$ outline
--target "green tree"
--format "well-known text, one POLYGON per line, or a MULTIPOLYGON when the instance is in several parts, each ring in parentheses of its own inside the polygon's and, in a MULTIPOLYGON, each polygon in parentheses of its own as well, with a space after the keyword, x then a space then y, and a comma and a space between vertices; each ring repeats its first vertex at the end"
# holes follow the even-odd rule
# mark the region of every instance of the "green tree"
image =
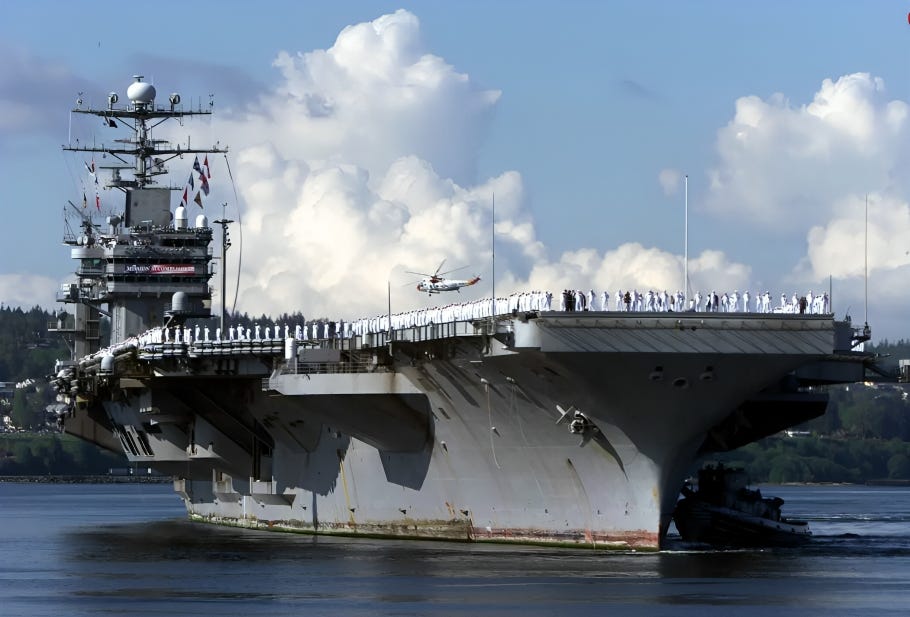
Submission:
POLYGON ((888 469, 888 477, 894 479, 910 479, 910 456, 903 453, 899 453, 892 456, 888 461, 887 467, 888 469))
POLYGON ((28 400, 27 395, 24 388, 19 388, 15 391, 11 413, 11 418, 14 425, 20 428, 27 429, 37 428, 41 423, 41 418, 35 414, 33 409, 28 400))
POLYGON ((769 476, 769 481, 773 483, 802 482, 808 482, 813 480, 811 471, 806 463, 801 457, 791 454, 784 454, 777 457, 773 460, 769 476))

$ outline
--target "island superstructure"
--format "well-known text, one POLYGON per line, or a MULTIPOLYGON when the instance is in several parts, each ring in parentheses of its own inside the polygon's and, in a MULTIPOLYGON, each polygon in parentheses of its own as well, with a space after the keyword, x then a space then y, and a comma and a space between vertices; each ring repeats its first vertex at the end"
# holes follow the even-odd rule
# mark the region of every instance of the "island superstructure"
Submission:
POLYGON ((131 168, 114 168, 111 185, 125 192, 124 213, 110 217, 104 232, 86 220, 81 236, 66 238, 77 266, 75 281, 62 289, 60 300, 74 307, 54 327, 73 342, 73 360, 59 364, 54 383, 69 409, 62 422, 66 431, 126 455, 131 462, 171 475, 192 519, 214 523, 314 533, 630 548, 659 548, 684 479, 697 457, 737 447, 824 413, 827 395, 811 386, 862 380, 868 357, 850 350, 860 334, 830 314, 556 311, 488 299, 443 319, 380 318, 364 327, 305 332, 295 323, 269 323, 250 331, 211 321, 211 229, 202 215, 191 226, 182 205, 171 211, 170 189, 153 186, 170 157, 219 150, 178 148, 151 138, 151 123, 208 111, 183 111, 175 94, 167 107, 156 105, 154 87, 139 80, 128 89, 129 104, 119 107, 113 94, 106 109, 74 111, 98 115, 132 131, 116 148, 97 150, 133 158, 131 168), (98 326, 102 315, 111 320, 108 339, 98 326))

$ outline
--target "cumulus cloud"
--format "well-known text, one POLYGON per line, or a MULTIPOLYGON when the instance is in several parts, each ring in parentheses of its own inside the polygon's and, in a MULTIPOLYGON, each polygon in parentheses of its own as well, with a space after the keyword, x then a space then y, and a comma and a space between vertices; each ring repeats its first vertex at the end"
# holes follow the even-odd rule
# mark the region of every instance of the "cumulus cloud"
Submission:
MULTIPOLYGON (((231 71, 210 82, 220 98, 212 125, 198 131, 188 126, 156 128, 156 135, 182 144, 190 130, 194 148, 217 140, 230 145, 230 175, 220 156, 210 155, 214 175, 205 213, 216 219, 219 203, 229 203, 227 215, 243 224, 231 226, 230 278, 240 271, 238 309, 254 314, 302 310, 308 317, 355 317, 385 312, 389 284, 394 310, 475 298, 490 294, 495 227, 495 272, 497 296, 528 289, 675 290, 684 286, 682 256, 633 242, 616 247, 579 248, 553 255, 539 238, 520 172, 506 170, 491 177, 477 177, 477 163, 500 97, 426 49, 417 17, 405 10, 345 28, 328 49, 276 54, 273 77, 261 82, 231 71), (454 277, 482 276, 482 283, 457 294, 428 298, 415 291, 416 277, 407 271, 431 272, 443 261, 454 277)), ((835 307, 858 306, 862 287, 863 199, 869 192, 869 259, 875 323, 906 330, 906 281, 910 279, 910 206, 910 133, 907 103, 889 98, 883 81, 865 72, 824 80, 811 101, 792 103, 783 95, 738 98, 732 119, 716 133, 717 162, 708 171, 709 187, 699 203, 709 216, 747 224, 750 237, 764 234, 765 247, 783 232, 805 240, 805 256, 788 274, 762 272, 760 278, 786 283, 788 292, 816 288, 833 275, 835 307)), ((107 93, 74 77, 51 61, 0 45, 9 61, 0 68, 0 137, 15 136, 21 131, 50 131, 40 119, 59 115, 60 98, 84 90, 107 93)), ((689 259, 689 290, 758 290, 752 267, 715 250, 707 250, 689 259)), ((0 274, 0 296, 6 304, 52 304, 57 283, 48 277, 0 274)), ((176 90, 197 96, 186 83, 200 69, 192 64, 183 73, 165 64, 181 85, 159 83, 159 95, 176 90)), ((661 188, 669 195, 680 191, 681 171, 667 167, 657 174, 661 188)), ((174 185, 184 181, 190 162, 171 161, 174 185)))
MULTIPOLYGON (((674 292, 685 288, 684 280, 685 264, 680 256, 655 248, 649 248, 637 243, 627 243, 601 254, 594 249, 583 249, 564 253, 559 260, 551 263, 539 263, 535 265, 529 278, 529 285, 536 289, 561 289, 568 282, 576 282, 583 287, 611 291, 636 289, 674 292)), ((745 289, 750 286, 751 268, 747 265, 731 262, 721 251, 704 251, 701 255, 691 258, 688 265, 690 296, 700 289, 703 293, 710 288, 722 290, 745 289)))
POLYGON ((866 234, 865 196, 848 196, 834 204, 835 216, 825 224, 813 227, 807 234, 807 255, 795 268, 791 280, 803 290, 834 285, 833 306, 838 316, 851 315, 855 323, 869 319, 875 338, 906 338, 907 284, 910 279, 910 203, 900 198, 873 193, 868 196, 868 238, 866 234), (865 277, 868 263, 868 281, 865 277))
POLYGON ((704 207, 710 214, 750 224, 750 235, 770 238, 783 235, 805 239, 805 255, 780 280, 800 293, 833 285, 834 306, 841 314, 850 308, 854 317, 863 305, 864 273, 866 258, 865 201, 868 194, 868 262, 871 311, 874 329, 883 334, 906 331, 906 283, 910 278, 910 207, 908 203, 910 155, 910 107, 906 102, 889 98, 883 80, 864 72, 824 80, 810 102, 795 106, 781 93, 765 99, 750 95, 737 100, 733 119, 717 132, 717 164, 708 172, 709 186, 704 207))
POLYGON ((828 219, 833 205, 845 196, 873 190, 893 192, 907 187, 907 144, 910 133, 907 103, 888 99, 883 80, 866 73, 854 73, 835 80, 825 79, 810 104, 794 105, 780 93, 763 100, 755 95, 737 99, 734 118, 718 132, 716 147, 719 161, 708 173, 709 187, 705 208, 716 214, 745 219, 771 230, 800 233, 828 219))
POLYGON ((281 73, 280 83, 253 103, 218 120, 219 138, 242 145, 232 159, 243 208, 243 261, 238 308, 255 313, 304 309, 313 315, 360 315, 385 309, 389 283, 401 309, 426 300, 414 291, 415 276, 405 271, 431 272, 445 259, 449 269, 464 266, 467 273, 489 276, 494 193, 499 239, 507 254, 538 255, 542 252, 528 215, 521 212, 523 192, 520 175, 511 171, 481 183, 474 182, 474 163, 499 93, 476 88, 467 77, 422 48, 417 17, 404 10, 344 29, 331 48, 304 53, 280 53, 274 63, 281 73))
POLYGON ((228 126, 235 143, 252 144, 268 139, 281 157, 353 164, 374 173, 382 173, 401 155, 413 155, 430 162, 441 176, 463 183, 473 181, 477 154, 500 92, 478 89, 467 77, 422 47, 417 16, 401 10, 370 22, 344 28, 331 48, 303 53, 280 52, 273 65, 281 72, 282 82, 228 126))
MULTIPOLYGON (((477 88, 469 78, 423 48, 417 18, 404 10, 344 29, 330 49, 294 54, 283 52, 274 61, 282 76, 280 83, 244 109, 236 109, 217 123, 225 141, 242 145, 231 157, 243 208, 243 258, 238 309, 258 314, 304 309, 310 316, 357 316, 386 311, 389 284, 395 311, 423 305, 428 300, 414 290, 415 272, 432 272, 445 259, 443 270, 460 268, 452 277, 482 276, 483 283, 441 301, 465 300, 488 294, 495 269, 498 296, 529 287, 561 289, 569 279, 580 285, 671 285, 657 274, 668 264, 679 274, 678 257, 632 244, 616 255, 585 251, 565 254, 551 264, 526 205, 522 176, 511 170, 489 179, 475 179, 474 164, 500 93, 477 88), (492 262, 494 227, 496 264, 492 262)), ((235 230, 232 268, 235 272, 239 247, 235 230)))
MULTIPOLYGON (((237 272, 242 233, 242 261, 237 309, 254 314, 302 310, 309 317, 356 317, 386 312, 389 290, 395 312, 426 305, 429 299, 413 289, 419 277, 408 272, 433 272, 442 262, 453 278, 483 277, 480 285, 430 300, 431 304, 473 299, 490 294, 495 236, 496 295, 531 289, 560 290, 567 286, 598 289, 681 289, 684 265, 678 255, 632 243, 611 250, 579 249, 553 257, 539 240, 520 173, 508 170, 490 178, 476 178, 475 163, 500 93, 478 88, 470 79, 424 48, 416 16, 401 11, 343 29, 330 49, 299 53, 280 52, 274 64, 282 76, 275 87, 217 119, 218 138, 237 147, 230 160, 241 203, 242 229, 234 227, 229 263, 231 277, 237 272)), ((711 280, 715 285, 746 286, 751 269, 710 250, 690 261, 690 281, 711 280)), ((233 198, 225 189, 228 174, 216 168, 211 203, 233 198)))
POLYGON ((868 238, 866 234, 866 215, 865 198, 860 196, 849 196, 836 205, 839 215, 823 225, 813 227, 808 234, 808 265, 812 275, 817 279, 829 276, 844 278, 863 276, 868 258, 868 267, 871 274, 904 268, 910 282, 910 233, 910 204, 895 197, 871 194, 868 203, 868 238))

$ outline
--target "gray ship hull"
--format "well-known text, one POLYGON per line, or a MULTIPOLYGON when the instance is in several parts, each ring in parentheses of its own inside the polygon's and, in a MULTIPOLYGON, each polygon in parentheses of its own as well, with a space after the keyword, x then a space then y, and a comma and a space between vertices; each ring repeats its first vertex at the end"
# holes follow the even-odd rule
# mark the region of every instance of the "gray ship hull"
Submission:
MULTIPOLYGON (((794 387, 797 372, 835 359, 835 325, 831 317, 758 315, 653 315, 609 313, 546 313, 499 318, 493 337, 487 323, 461 322, 450 327, 432 326, 333 343, 338 361, 312 363, 244 350, 237 354, 189 348, 179 360, 124 361, 119 369, 119 397, 98 396, 112 431, 133 461, 171 474, 192 518, 222 524, 313 533, 650 549, 658 548, 669 524, 681 484, 696 457, 726 441, 754 441, 763 416, 775 431, 824 412, 825 399, 794 387), (776 418, 774 409, 784 403, 797 412, 776 418)), ((849 366, 861 378, 862 364, 840 358, 839 367, 849 366)))

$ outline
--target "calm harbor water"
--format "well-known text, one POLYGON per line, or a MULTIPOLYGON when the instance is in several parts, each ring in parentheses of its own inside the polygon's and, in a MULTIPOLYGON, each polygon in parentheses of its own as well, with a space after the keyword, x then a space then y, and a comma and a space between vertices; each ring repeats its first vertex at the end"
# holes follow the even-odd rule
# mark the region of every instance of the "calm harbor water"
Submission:
POLYGON ((188 523, 182 505, 168 485, 61 485, 0 483, 0 615, 14 617, 97 615, 257 615, 397 615, 541 616, 558 615, 776 615, 907 615, 910 608, 910 488, 834 486, 763 487, 764 494, 784 497, 787 516, 809 519, 815 536, 809 546, 796 549, 733 551, 698 551, 675 540, 668 551, 655 554, 617 553, 444 543, 323 538, 228 529, 188 523))

